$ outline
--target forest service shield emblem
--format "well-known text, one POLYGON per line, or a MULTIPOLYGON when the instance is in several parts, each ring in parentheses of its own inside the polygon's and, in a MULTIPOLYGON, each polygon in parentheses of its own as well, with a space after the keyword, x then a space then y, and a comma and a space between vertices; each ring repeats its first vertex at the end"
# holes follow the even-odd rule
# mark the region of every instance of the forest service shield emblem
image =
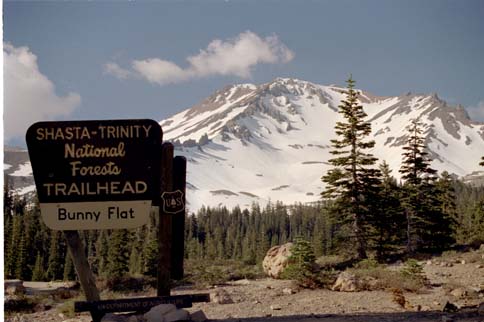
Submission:
POLYGON ((163 205, 162 204, 164 213, 175 214, 184 211, 185 207, 184 200, 184 195, 182 191, 181 190, 177 190, 173 192, 163 192, 161 196, 163 205))

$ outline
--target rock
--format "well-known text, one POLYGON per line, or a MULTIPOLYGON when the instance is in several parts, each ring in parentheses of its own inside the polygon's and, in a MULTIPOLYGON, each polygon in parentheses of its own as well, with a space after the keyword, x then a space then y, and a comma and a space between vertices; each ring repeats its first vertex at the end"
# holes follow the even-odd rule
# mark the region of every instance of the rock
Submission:
POLYGON ((468 294, 467 290, 463 288, 457 288, 453 290, 449 293, 453 296, 460 299, 463 298, 465 298, 468 294))
POLYGON ((6 280, 4 283, 5 294, 10 295, 21 295, 25 294, 26 289, 23 285, 23 281, 18 279, 16 280, 6 280))
POLYGON ((240 279, 242 280, 238 280, 231 283, 231 284, 236 285, 249 285, 252 283, 247 279, 240 279))
POLYGON ((297 292, 290 288, 284 288, 282 292, 283 292, 283 294, 289 295, 294 294, 297 292))
POLYGON ((461 260, 461 262, 460 263, 464 265, 467 263, 465 260, 461 260))
POLYGON ((127 322, 127 318, 125 316, 112 314, 113 313, 109 313, 105 315, 104 316, 101 320, 101 322, 127 322))
POLYGON ((427 260, 426 265, 430 266, 431 264, 432 266, 432 260, 427 260))
POLYGON ((127 319, 127 322, 143 322, 144 320, 144 318, 140 316, 139 317, 135 315, 131 316, 127 319))
POLYGON ((204 322, 208 320, 205 314, 202 310, 200 310, 193 312, 190 316, 190 320, 193 322, 204 322))
POLYGON ((279 246, 275 246, 269 249, 263 261, 262 266, 265 273, 269 276, 276 279, 280 278, 281 275, 284 269, 288 264, 288 259, 291 254, 291 249, 294 245, 291 243, 287 243, 279 246))
POLYGON ((163 322, 167 322, 184 321, 188 321, 190 317, 190 315, 188 311, 182 309, 178 309, 175 311, 170 312, 165 315, 164 314, 164 318, 163 322))
POLYGON ((421 306, 421 311, 431 311, 431 307, 426 305, 422 305, 424 306, 421 306))
POLYGON ((476 264, 475 268, 478 269, 484 268, 484 265, 479 265, 481 264, 477 265, 476 264))
POLYGON ((335 283, 334 284, 331 289, 334 291, 351 292, 355 292, 359 290, 358 286, 358 282, 356 276, 353 274, 349 273, 345 271, 340 273, 335 283))
POLYGON ((33 307, 34 312, 41 312, 46 311, 52 308, 52 307, 53 306, 42 303, 37 303, 34 307, 34 309, 33 307))
POLYGON ((214 292, 210 293, 210 298, 211 302, 217 303, 220 304, 230 304, 234 303, 228 292, 222 289, 219 289, 214 292))
POLYGON ((270 308, 272 310, 280 310, 283 308, 279 305, 271 305, 270 308))
POLYGON ((452 318, 444 315, 444 316, 441 317, 441 321, 444 322, 452 322, 453 320, 452 318))
MULTIPOLYGON (((478 306, 478 315, 480 316, 484 316, 484 302, 482 303, 478 306)), ((482 245, 481 246, 482 248, 482 245)))
POLYGON ((451 313, 457 312, 458 311, 458 307, 455 305, 449 302, 446 302, 444 306, 441 308, 442 312, 451 313))
POLYGON ((176 306, 172 304, 159 304, 161 305, 154 306, 151 310, 144 314, 144 318, 145 318, 147 322, 162 322, 164 321, 163 317, 167 314, 171 312, 176 311, 176 306))
POLYGON ((68 299, 73 297, 77 295, 77 292, 65 287, 61 287, 52 292, 54 293, 51 294, 55 297, 53 298, 62 299, 68 299))

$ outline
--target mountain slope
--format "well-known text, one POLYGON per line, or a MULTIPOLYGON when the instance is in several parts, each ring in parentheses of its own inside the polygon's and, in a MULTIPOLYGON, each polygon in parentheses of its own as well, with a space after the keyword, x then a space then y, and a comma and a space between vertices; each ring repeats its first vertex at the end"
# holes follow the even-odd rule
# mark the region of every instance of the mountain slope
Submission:
MULTIPOLYGON (((340 87, 318 85, 299 80, 279 78, 269 83, 257 86, 249 84, 229 86, 211 96, 198 105, 161 122, 165 139, 175 142, 178 154, 185 155, 189 161, 188 172, 189 189, 187 193, 190 208, 194 210, 203 205, 249 206, 253 201, 262 202, 281 200, 286 203, 317 201, 323 188, 320 178, 329 168, 327 161, 330 157, 330 139, 334 138, 334 123, 341 119, 337 106, 344 96, 340 87)), ((440 172, 446 170, 459 176, 480 170, 478 164, 484 150, 484 124, 471 121, 462 107, 450 107, 436 95, 408 94, 396 97, 379 97, 361 91, 360 99, 372 125, 372 134, 376 142, 373 152, 381 160, 385 159, 393 170, 393 175, 398 177, 402 150, 407 135, 405 127, 411 119, 418 117, 424 124, 426 141, 431 156, 434 160, 432 166, 440 172)))

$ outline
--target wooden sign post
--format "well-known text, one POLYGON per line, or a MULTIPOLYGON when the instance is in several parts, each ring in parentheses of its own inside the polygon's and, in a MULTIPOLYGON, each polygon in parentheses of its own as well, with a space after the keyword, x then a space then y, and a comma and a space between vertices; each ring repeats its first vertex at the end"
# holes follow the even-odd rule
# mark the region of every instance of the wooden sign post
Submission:
POLYGON ((187 161, 185 157, 181 156, 176 156, 173 161, 173 189, 180 199, 181 207, 179 207, 177 212, 173 215, 172 224, 172 230, 173 234, 172 239, 172 260, 171 275, 172 279, 177 280, 183 279, 184 273, 184 268, 183 264, 184 260, 184 247, 185 223, 186 211, 185 206, 186 202, 185 198, 186 192, 186 173, 187 161))
POLYGON ((186 159, 182 157, 173 158, 174 148, 170 142, 162 144, 162 130, 158 123, 152 120, 108 120, 94 121, 39 122, 32 125, 27 132, 27 143, 43 220, 50 229, 63 230, 72 259, 87 301, 76 303, 76 311, 90 310, 94 322, 99 322, 105 312, 118 312, 146 309, 161 303, 177 303, 181 306, 190 306, 193 301, 209 301, 208 294, 189 295, 178 297, 170 297, 171 279, 181 279, 183 275, 186 166, 186 159), (159 206, 159 223, 158 232, 159 246, 157 298, 115 300, 101 301, 84 249, 77 230, 100 229, 124 229, 135 228, 148 223, 152 205, 159 206))
MULTIPOLYGON (((172 223, 172 215, 166 212, 166 209, 163 198, 161 198, 160 206, 159 225, 158 236, 159 244, 157 296, 166 296, 170 295, 171 283, 171 267, 172 223)), ((162 146, 162 160, 161 164, 162 172, 162 179, 161 186, 162 192, 161 197, 163 193, 172 191, 173 183, 173 161, 174 146, 170 143, 164 143, 162 146)))

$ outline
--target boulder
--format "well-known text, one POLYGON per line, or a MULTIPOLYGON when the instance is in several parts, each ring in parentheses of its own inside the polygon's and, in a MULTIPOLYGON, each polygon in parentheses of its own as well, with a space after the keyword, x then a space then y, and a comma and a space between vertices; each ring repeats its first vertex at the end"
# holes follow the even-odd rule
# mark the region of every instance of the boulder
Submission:
POLYGON ((25 294, 26 289, 23 285, 23 281, 21 280, 7 280, 4 282, 5 294, 8 295, 21 295, 25 294))
POLYGON ((448 301, 442 306, 441 311, 447 313, 453 313, 457 312, 459 308, 454 304, 448 301))
POLYGON ((163 322, 164 320, 164 316, 168 314, 177 310, 176 306, 172 304, 161 304, 151 308, 148 312, 144 314, 144 317, 147 322, 163 322))
POLYGON ((101 320, 101 322, 127 322, 127 318, 126 317, 122 315, 118 315, 110 313, 106 314, 105 314, 101 320))
POLYGON ((190 314, 190 320, 193 322, 204 322, 208 320, 205 314, 201 309, 190 314))
POLYGON ((354 292, 359 291, 359 284, 357 279, 355 275, 351 273, 345 271, 340 273, 336 281, 332 287, 331 289, 334 291, 350 292, 354 292))
POLYGON ((262 264, 264 272, 269 276, 276 279, 280 278, 281 274, 288 264, 288 259, 291 255, 291 249, 294 245, 291 243, 287 243, 279 246, 275 246, 269 249, 264 259, 262 264))
POLYGON ((484 316, 484 302, 482 302, 478 307, 478 315, 480 316, 484 316))
POLYGON ((223 304, 230 304, 234 303, 228 292, 222 289, 219 289, 211 293, 210 294, 210 301, 214 303, 223 304))
POLYGON ((465 298, 468 294, 467 290, 463 288, 456 288, 449 293, 456 298, 465 298))
POLYGON ((191 320, 190 319, 190 315, 189 312, 183 309, 178 309, 174 311, 172 311, 164 315, 164 322, 187 321, 191 320))

